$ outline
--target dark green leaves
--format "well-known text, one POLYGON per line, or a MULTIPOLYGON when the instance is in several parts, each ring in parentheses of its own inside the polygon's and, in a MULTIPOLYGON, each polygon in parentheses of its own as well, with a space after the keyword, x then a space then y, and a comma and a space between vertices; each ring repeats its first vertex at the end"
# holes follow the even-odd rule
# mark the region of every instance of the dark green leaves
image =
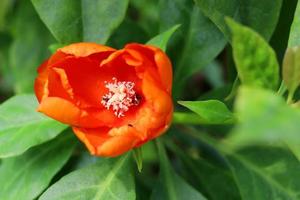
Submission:
POLYGON ((160 181, 156 186, 152 195, 152 200, 166 200, 164 199, 173 200, 184 200, 188 199, 199 200, 205 200, 206 198, 200 193, 188 184, 174 172, 170 164, 166 154, 165 150, 160 141, 157 141, 158 148, 160 160, 160 181))
POLYGON ((282 0, 266 0, 262 1, 258 0, 250 0, 246 1, 242 0, 218 0, 214 1, 200 0, 196 0, 198 5, 205 15, 209 17, 228 38, 230 38, 230 33, 227 28, 224 19, 227 16, 235 19, 259 32, 262 36, 268 40, 271 38, 272 34, 275 29, 279 16, 282 0))
POLYGON ((285 55, 283 63, 283 69, 282 73, 283 77, 283 80, 286 86, 289 91, 289 102, 291 101, 294 94, 296 90, 300 84, 300 47, 290 47, 292 48, 288 48, 285 55))
POLYGON ((278 86, 279 78, 279 67, 274 50, 270 47, 266 41, 255 32, 248 28, 239 24, 228 18, 227 17, 227 22, 231 30, 232 34, 232 43, 234 59, 237 69, 238 75, 243 85, 247 85, 266 88, 276 90, 278 86))
POLYGON ((64 132, 61 136, 50 142, 38 146, 31 149, 24 154, 23 155, 11 158, 3 159, 0 168, 0 180, 1 184, 0 191, 0 199, 11 200, 19 199, 26 200, 31 200, 36 198, 48 185, 53 177, 62 167, 70 157, 76 140, 71 132, 64 132))
POLYGON ((37 112, 36 113, 37 102, 34 95, 20 95, 12 98, 0 105, 0 157, 4 158, 21 154, 31 147, 40 144, 57 136, 63 130, 67 127, 66 126, 47 117, 37 112))
POLYGON ((233 114, 229 111, 225 104, 219 101, 215 100, 210 100, 206 101, 179 101, 178 103, 186 107, 192 111, 198 114, 201 119, 203 119, 203 122, 206 122, 206 124, 223 124, 232 123, 234 122, 234 118, 233 114))
POLYGON ((128 0, 121 1, 115 0, 105 1, 107 0, 99 0, 91 2, 87 0, 76 1, 70 0, 32 0, 35 7, 41 18, 58 41, 63 44, 68 43, 82 41, 96 42, 104 44, 112 33, 120 24, 123 20, 128 4, 128 0))
POLYGON ((298 46, 300 45, 300 3, 298 0, 298 2, 295 14, 293 23, 291 29, 289 39, 289 43, 288 45, 289 47, 298 46))
POLYGON ((105 159, 101 160, 97 163, 87 167, 78 170, 71 173, 64 177, 48 189, 39 199, 42 200, 67 200, 80 199, 85 200, 89 199, 98 200, 109 200, 113 199, 120 200, 135 200, 134 182, 130 167, 130 153, 116 159, 105 159))

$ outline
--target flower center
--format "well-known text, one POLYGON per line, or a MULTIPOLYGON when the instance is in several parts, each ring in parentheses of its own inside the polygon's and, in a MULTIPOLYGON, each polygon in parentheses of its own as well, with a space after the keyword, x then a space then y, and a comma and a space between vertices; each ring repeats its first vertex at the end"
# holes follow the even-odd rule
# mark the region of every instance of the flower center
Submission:
POLYGON ((111 106, 113 110, 115 115, 119 118, 125 116, 124 113, 128 111, 131 106, 135 106, 139 104, 140 102, 140 96, 136 93, 134 89, 133 89, 135 85, 133 82, 127 81, 118 81, 115 77, 111 79, 114 82, 109 82, 105 81, 105 86, 109 91, 109 93, 105 94, 102 98, 101 103, 105 108, 110 109, 111 106))

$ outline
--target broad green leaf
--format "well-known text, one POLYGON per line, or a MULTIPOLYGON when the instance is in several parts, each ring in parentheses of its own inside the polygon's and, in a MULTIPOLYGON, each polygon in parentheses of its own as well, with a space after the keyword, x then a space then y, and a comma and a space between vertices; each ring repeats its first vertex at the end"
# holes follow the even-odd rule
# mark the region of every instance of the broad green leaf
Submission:
POLYGON ((134 200, 136 195, 135 194, 135 187, 133 175, 130 167, 130 163, 132 160, 128 159, 132 156, 129 154, 127 154, 115 159, 103 159, 95 164, 86 167, 75 171, 65 176, 49 188, 39 199, 42 200, 71 200, 75 199, 80 200, 113 200, 111 199, 120 200, 134 200))
POLYGON ((300 114, 299 110, 289 107, 281 97, 275 93, 258 89, 242 87, 239 91, 235 107, 236 112, 240 122, 235 128, 227 140, 228 143, 233 146, 238 148, 249 145, 260 144, 278 144, 285 143, 295 154, 300 159, 300 148, 299 132, 300 128, 299 124, 300 114))
POLYGON ((153 45, 158 47, 164 51, 166 51, 167 45, 170 38, 173 34, 180 26, 181 25, 176 25, 166 31, 156 36, 147 42, 147 44, 153 45))
POLYGON ((33 92, 33 88, 34 81, 36 74, 36 69, 49 54, 48 45, 54 40, 44 25, 39 19, 30 1, 20 1, 20 4, 12 20, 12 30, 14 39, 9 50, 9 64, 12 71, 13 80, 14 84, 14 89, 16 93, 29 93, 33 92))
POLYGON ((298 46, 300 45, 300 1, 298 1, 297 7, 295 13, 294 20, 292 24, 292 26, 290 32, 289 41, 288 45, 289 47, 298 46))
POLYGON ((179 101, 178 103, 189 109, 197 114, 208 124, 225 124, 234 122, 234 116, 232 112, 228 110, 228 109, 225 104, 220 101, 216 100, 209 100, 207 101, 179 101))
POLYGON ((196 190, 175 173, 171 166, 171 165, 167 157, 164 147, 163 147, 161 142, 157 140, 157 143, 160 161, 160 179, 158 183, 155 187, 151 197, 152 200, 166 200, 164 199, 173 200, 185 200, 189 199, 198 200, 204 200, 206 199, 201 193, 196 190))
POLYGON ((64 165, 70 157, 76 140, 71 132, 64 132, 62 135, 47 143, 34 147, 22 155, 16 157, 3 159, 0 168, 0 181, 1 185, 0 190, 0 199, 11 200, 21 199, 24 200, 31 200, 36 198, 48 185, 54 176, 64 165))
POLYGON ((66 126, 47 117, 37 112, 36 111, 37 103, 36 99, 34 95, 18 95, 20 96, 15 96, 0 105, 0 158, 2 158, 19 155, 21 154, 31 147, 42 143, 54 138, 66 128, 66 126))
POLYGON ((235 19, 259 32, 262 36, 268 40, 270 39, 274 31, 279 17, 282 1, 283 0, 266 0, 262 1, 258 0, 246 0, 248 1, 240 0, 218 0, 214 1, 200 0, 196 0, 197 4, 205 15, 211 19, 221 31, 225 34, 227 38, 230 38, 230 31, 228 30, 224 19, 227 16, 235 19))
POLYGON ((284 149, 264 146, 266 147, 255 146, 257 147, 248 148, 234 154, 228 155, 227 158, 230 165, 241 194, 243 200, 258 200, 275 199, 280 200, 295 199, 295 200, 300 198, 300 181, 299 183, 300 175, 300 168, 299 161, 288 151, 284 149))
POLYGON ((284 84, 286 85, 288 90, 289 90, 289 101, 293 99, 292 98, 296 90, 300 84, 300 47, 293 47, 287 49, 283 62, 283 67, 282 72, 284 84))
POLYGON ((124 19, 128 4, 128 0, 118 1, 120 0, 97 0, 92 2, 88 0, 75 1, 71 0, 31 0, 41 18, 54 36, 58 41, 63 44, 82 41, 95 42, 105 44, 112 33, 121 23, 124 19))
POLYGON ((279 78, 279 66, 277 60, 276 55, 274 51, 268 44, 264 39, 255 32, 249 28, 239 24, 235 22, 231 19, 227 18, 227 22, 231 30, 232 34, 232 43, 234 60, 236 64, 238 75, 242 83, 242 84, 251 86, 260 87, 276 90, 278 86, 279 78))

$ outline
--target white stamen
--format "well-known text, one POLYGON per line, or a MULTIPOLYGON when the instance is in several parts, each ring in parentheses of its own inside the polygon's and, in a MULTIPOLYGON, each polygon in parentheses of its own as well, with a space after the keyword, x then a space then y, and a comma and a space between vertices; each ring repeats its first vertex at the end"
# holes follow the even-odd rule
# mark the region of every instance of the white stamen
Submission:
POLYGON ((135 84, 133 82, 125 81, 118 81, 115 77, 111 80, 113 80, 113 82, 109 82, 105 81, 105 86, 109 91, 109 93, 104 95, 102 98, 101 103, 105 108, 110 109, 111 106, 113 110, 115 115, 120 118, 121 117, 125 116, 124 113, 128 111, 131 106, 139 104, 139 100, 136 93, 133 88, 134 88, 135 84))

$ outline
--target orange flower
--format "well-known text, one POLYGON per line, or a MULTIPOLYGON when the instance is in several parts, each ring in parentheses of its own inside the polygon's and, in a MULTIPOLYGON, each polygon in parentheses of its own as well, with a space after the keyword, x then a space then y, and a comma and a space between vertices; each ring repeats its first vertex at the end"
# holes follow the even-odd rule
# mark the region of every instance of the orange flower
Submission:
POLYGON ((40 104, 37 110, 61 122, 72 126, 73 130, 80 140, 83 141, 92 154, 103 156, 117 156, 150 140, 162 134, 168 128, 172 118, 173 106, 171 97, 172 77, 172 66, 166 54, 154 46, 137 44, 128 44, 124 49, 118 50, 93 43, 75 43, 60 49, 40 66, 38 70, 38 76, 35 82, 35 93, 40 104))

